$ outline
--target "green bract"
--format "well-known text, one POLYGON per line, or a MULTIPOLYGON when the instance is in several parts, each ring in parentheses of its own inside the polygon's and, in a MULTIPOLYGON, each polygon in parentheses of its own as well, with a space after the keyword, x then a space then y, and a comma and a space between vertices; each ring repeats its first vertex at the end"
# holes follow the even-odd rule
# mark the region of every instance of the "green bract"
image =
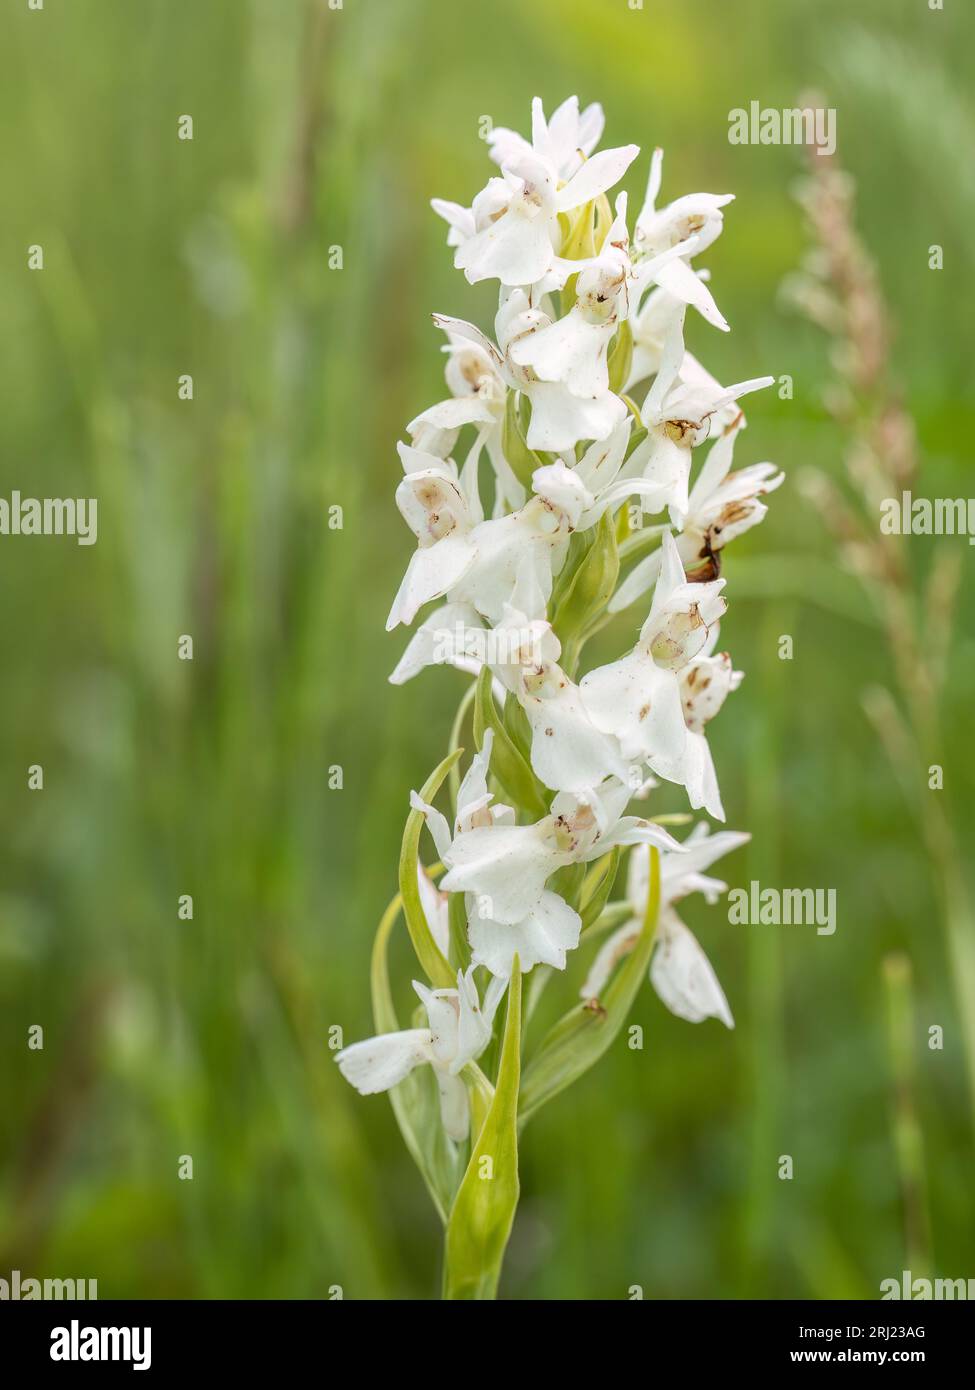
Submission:
MULTIPOLYGON (((424 820, 422 813, 412 809, 406 821, 400 857, 399 878, 403 910, 408 930, 419 962, 433 985, 449 988, 454 984, 455 974, 434 940, 421 903, 418 880, 418 864, 419 842, 424 820)), ((421 795, 423 801, 430 802, 437 794, 450 769, 463 753, 463 749, 457 749, 443 760, 424 785, 421 795)))
POLYGON ((529 448, 526 441, 527 421, 522 425, 522 413, 530 420, 531 408, 527 398, 518 396, 517 392, 509 389, 506 398, 502 437, 503 453, 516 477, 526 488, 530 488, 532 474, 548 460, 529 448))
POLYGON ((522 808, 535 820, 547 815, 548 809, 541 785, 532 771, 529 761, 517 746, 504 722, 498 715, 493 696, 491 670, 485 665, 477 679, 474 718, 474 733, 479 748, 483 746, 485 730, 493 730, 492 770, 503 791, 505 799, 514 805, 522 808))
POLYGON ((452 1299, 481 1299, 494 1297, 519 1197, 518 1154, 518 1110, 521 1039, 521 971, 516 957, 509 987, 507 1015, 496 1088, 449 1216, 446 1238, 444 1284, 445 1297, 452 1299))

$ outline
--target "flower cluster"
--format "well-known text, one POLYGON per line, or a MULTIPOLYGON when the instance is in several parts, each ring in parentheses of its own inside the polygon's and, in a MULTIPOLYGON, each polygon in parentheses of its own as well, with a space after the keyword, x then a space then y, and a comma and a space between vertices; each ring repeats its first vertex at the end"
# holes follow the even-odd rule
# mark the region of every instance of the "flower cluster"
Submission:
POLYGON ((533 102, 531 138, 494 129, 489 152, 500 169, 467 207, 435 199, 457 267, 469 280, 500 283, 493 337, 460 318, 432 316, 445 341, 447 397, 414 418, 399 449, 403 470, 395 502, 418 543, 390 610, 387 626, 409 625, 430 604, 390 679, 400 684, 431 664, 450 664, 475 677, 477 751, 455 795, 453 822, 414 792, 412 810, 423 816, 445 873, 436 886, 421 867, 419 879, 430 935, 456 975, 456 989, 418 989, 429 1025, 360 1042, 338 1054, 342 1073, 363 1093, 389 1089, 423 1061, 437 1073, 446 1134, 463 1140, 470 1124, 462 1074, 490 1042, 493 1017, 514 967, 562 970, 581 939, 609 929, 581 991, 591 1009, 640 935, 648 891, 648 852, 631 853, 626 897, 583 924, 587 866, 613 864, 632 846, 650 846, 660 855, 660 906, 650 979, 664 1003, 682 1018, 733 1020, 724 994, 702 949, 673 909, 679 898, 698 890, 710 901, 726 886, 703 871, 749 837, 699 826, 681 844, 656 820, 626 812, 663 779, 684 787, 691 808, 725 819, 705 728, 742 679, 717 641, 726 603, 720 571, 724 547, 766 515, 764 499, 783 479, 768 462, 733 471, 733 452, 746 423, 738 401, 774 379, 762 376, 723 387, 683 346, 688 307, 722 333, 729 328, 695 259, 718 238, 731 195, 691 194, 658 208, 663 152, 652 155, 646 198, 629 234, 626 193, 608 197, 640 152, 632 145, 596 152, 605 120, 598 104, 581 111, 573 96, 546 119, 540 99, 533 102), (635 643, 618 659, 579 674, 584 644, 613 617, 641 601, 645 612, 635 643))

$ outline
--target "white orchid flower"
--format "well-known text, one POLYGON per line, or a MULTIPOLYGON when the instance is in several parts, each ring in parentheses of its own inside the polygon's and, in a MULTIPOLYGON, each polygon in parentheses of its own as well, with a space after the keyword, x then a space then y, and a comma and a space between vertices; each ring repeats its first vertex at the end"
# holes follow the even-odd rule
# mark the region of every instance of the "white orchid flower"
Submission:
POLYGON ((664 506, 669 495, 667 484, 650 477, 639 476, 623 464, 631 430, 631 419, 628 415, 614 430, 606 440, 593 443, 578 463, 570 466, 564 459, 537 469, 532 476, 533 491, 566 519, 571 530, 585 531, 596 525, 605 513, 630 495, 641 495, 648 510, 659 510, 664 506))
POLYGON ((444 892, 465 892, 472 960, 487 967, 493 975, 508 979, 515 952, 525 973, 541 963, 563 970, 568 952, 577 946, 582 923, 577 912, 556 892, 546 887, 548 879, 565 865, 588 862, 617 845, 647 843, 679 851, 679 844, 661 827, 639 817, 623 815, 630 793, 626 785, 611 779, 583 798, 563 793, 553 799, 550 814, 533 825, 516 826, 511 808, 491 806, 485 780, 491 747, 488 730, 483 747, 462 783, 453 835, 444 816, 412 795, 412 806, 423 811, 443 862, 449 869, 439 885, 444 892))
POLYGON ((565 970, 568 952, 577 948, 581 931, 581 917, 557 892, 546 889, 528 912, 515 923, 500 922, 482 914, 476 898, 467 896, 468 936, 474 963, 485 967, 494 978, 505 982, 510 978, 514 956, 518 954, 521 973, 527 973, 537 965, 545 965, 558 970, 565 970))
POLYGON ((551 592, 553 571, 561 568, 572 527, 566 514, 541 496, 533 496, 521 509, 506 515, 482 521, 476 487, 476 458, 470 459, 459 476, 453 460, 441 460, 401 444, 399 449, 407 473, 397 490, 397 505, 419 542, 389 613, 387 630, 412 621, 422 604, 446 596, 450 603, 468 604, 493 622, 499 621, 521 578, 541 610, 528 616, 541 617, 551 592))
POLYGON ((429 665, 447 665, 474 675, 478 674, 483 663, 481 652, 487 631, 477 612, 470 604, 455 603, 443 605, 433 611, 418 628, 389 678, 389 682, 396 685, 403 684, 429 665))
POLYGON ((687 735, 681 758, 667 771, 663 765, 656 767, 661 775, 685 787, 692 809, 703 808, 716 819, 725 820, 716 773, 704 730, 705 726, 720 710, 728 694, 740 685, 744 673, 735 671, 729 653, 712 654, 718 637, 718 628, 715 624, 702 653, 680 671, 681 700, 687 735))
POLYGON ((682 247, 673 248, 645 263, 635 273, 630 260, 626 216, 627 196, 621 193, 616 204, 616 216, 598 255, 582 263, 564 262, 577 271, 576 298, 569 312, 558 320, 549 321, 539 312, 509 322, 505 336, 508 361, 532 401, 540 384, 557 384, 581 401, 605 401, 610 395, 608 358, 610 346, 621 324, 627 320, 649 282, 666 272, 667 265, 680 257, 682 247))
MULTIPOLYGON (((444 457, 451 452, 459 430, 465 425, 494 427, 503 418, 506 385, 498 370, 494 356, 469 339, 455 334, 449 327, 443 327, 448 339, 445 377, 452 397, 428 408, 413 419, 406 427, 416 448, 444 457)), ((434 323, 444 326, 435 316, 434 323)))
MULTIPOLYGON (((627 694, 632 704, 625 711, 625 721, 617 731, 625 757, 642 736, 642 751, 654 773, 685 788, 692 809, 704 809, 717 820, 726 819, 716 774, 704 727, 721 709, 728 694, 739 687, 744 673, 734 671, 729 654, 712 655, 719 631, 716 619, 718 600, 709 607, 711 625, 701 652, 675 670, 661 671, 647 661, 643 644, 613 666, 590 674, 598 678, 589 686, 587 676, 581 684, 583 699, 596 727, 605 727, 606 703, 613 690, 627 694), (635 690, 642 690, 646 697, 634 729, 632 707, 635 690), (655 700, 657 715, 655 724, 650 711, 655 700)), ((720 587, 722 580, 686 587, 699 590, 720 587)))
POLYGON ((632 269, 628 250, 629 240, 626 224, 626 193, 617 198, 616 216, 598 255, 584 263, 584 268, 578 271, 575 302, 568 314, 554 322, 518 337, 508 348, 508 357, 520 368, 529 368, 541 381, 562 383, 575 396, 594 398, 609 392, 608 349, 620 322, 629 316, 629 289, 632 269))
POLYGON ((428 408, 406 426, 414 447, 445 459, 452 452, 461 428, 470 424, 477 432, 476 449, 485 448, 496 477, 495 514, 522 506, 525 500, 525 489, 517 480, 503 452, 502 435, 508 384, 502 371, 500 355, 491 343, 471 336, 471 325, 455 326, 456 321, 435 313, 434 321, 446 334, 448 341, 445 351, 448 355, 445 376, 452 397, 428 408))
MULTIPOLYGON (((596 914, 608 884, 603 871, 630 853, 627 902, 618 904, 581 992, 598 1021, 626 978, 606 988, 619 962, 641 941, 639 958, 667 1009, 692 1022, 714 1017, 734 1027, 727 999, 705 954, 676 911, 681 897, 699 891, 712 903, 726 886, 708 873, 713 862, 749 837, 697 826, 682 845, 666 829, 645 800, 664 780, 683 786, 691 807, 725 818, 706 727, 743 678, 717 644, 725 607, 722 547, 761 520, 782 476, 767 462, 732 472, 734 441, 746 422, 738 400, 774 381, 766 376, 723 386, 685 349, 684 328, 689 305, 721 332, 729 327, 695 258, 715 243, 731 195, 693 194, 658 209, 663 153, 652 157, 646 198, 630 238, 626 194, 611 192, 639 151, 634 144, 598 153, 604 112, 570 97, 547 118, 540 99, 533 101, 530 139, 503 127, 486 135, 497 169, 467 206, 434 199, 455 262, 468 281, 500 283, 493 329, 435 313, 445 339, 445 395, 411 419, 395 501, 417 540, 386 625, 415 624, 389 680, 399 685, 431 665, 450 665, 477 679, 463 694, 450 733, 451 751, 471 716, 481 745, 458 783, 457 753, 440 763, 426 785, 456 792, 446 814, 412 791, 405 843, 417 876, 407 922, 432 984, 413 983, 422 1004, 407 1021, 417 1026, 352 1045, 337 1056, 342 1073, 363 1093, 389 1090, 420 1066, 431 1066, 439 1091, 443 1133, 426 1105, 434 1086, 425 1072, 394 1096, 397 1117, 437 1205, 461 1234, 447 1245, 444 1296, 495 1292, 505 1240, 485 1255, 464 1239, 464 1224, 476 1219, 459 1163, 444 1171, 437 1145, 469 1136, 474 1088, 517 1089, 519 1012, 513 1007, 483 1074, 475 1062, 496 1032, 495 1016, 518 959, 522 973, 547 966, 529 985, 525 1024, 550 971, 563 970, 580 941, 583 912, 596 914), (648 613, 625 656, 576 676, 586 644, 614 613, 652 589, 648 613), (652 941, 643 937, 654 852, 660 851, 660 905, 652 941), (422 816, 441 864, 425 868, 415 838, 422 816), (715 442, 697 469, 693 451, 708 438, 715 442), (416 929, 440 953, 436 970, 416 929), (640 512, 655 518, 639 538, 640 512), (629 571, 617 586, 618 558, 629 571)), ((554 1030, 567 1055, 554 1071, 527 1038, 525 1103, 497 1109, 496 1152, 514 1140, 514 1126, 593 1060, 570 1026, 579 1003, 554 1030)), ((375 949, 382 964, 399 898, 383 917, 375 949)))
POLYGON ((517 696, 532 729, 531 764, 536 776, 550 789, 584 796, 611 775, 627 783, 630 773, 615 738, 598 730, 587 713, 578 687, 556 662, 541 662, 522 672, 517 696))
POLYGON ((563 460, 538 468, 532 476, 534 495, 514 513, 484 521, 463 534, 454 547, 472 550, 475 558, 466 566, 457 560, 457 577, 447 592, 451 602, 468 603, 493 624, 501 623, 507 603, 519 608, 529 621, 544 618, 555 574, 561 569, 572 532, 594 526, 605 511, 631 493, 658 499, 662 494, 655 480, 637 477, 618 478, 630 426, 628 418, 620 422, 608 445, 594 444, 576 468, 570 468, 563 460))
POLYGON ((481 626, 476 611, 468 604, 447 604, 436 610, 418 630, 389 680, 401 684, 429 664, 447 664, 475 673, 487 661, 496 677, 502 699, 513 697, 522 705, 532 731, 531 764, 538 779, 552 791, 568 791, 583 795, 612 776, 629 782, 631 773, 614 738, 596 729, 583 706, 579 689, 558 664, 562 646, 548 620, 530 618, 513 604, 505 603, 502 621, 493 628, 481 626))
POLYGON ((786 476, 769 461, 755 464, 731 473, 735 441, 740 430, 739 426, 727 431, 715 441, 690 492, 688 512, 679 546, 683 553, 688 551, 687 562, 713 554, 760 522, 767 513, 767 507, 760 499, 778 488, 786 476))
POLYGON ((429 1026, 380 1035, 345 1047, 335 1058, 344 1077, 363 1095, 390 1090, 420 1065, 428 1064, 433 1068, 440 1094, 441 1116, 445 1132, 455 1142, 464 1142, 470 1129, 470 1115, 467 1089, 460 1075, 464 1067, 479 1056, 491 1039, 494 1014, 504 993, 505 982, 494 978, 488 986, 482 1007, 479 1001, 471 967, 466 974, 458 972, 456 989, 431 989, 416 980, 412 984, 426 1011, 429 1026))
MULTIPOLYGON (((577 913, 556 893, 543 889, 515 922, 496 922, 483 913, 484 900, 467 894, 468 935, 474 965, 484 965, 494 977, 505 981, 510 977, 515 952, 519 955, 520 967, 525 973, 541 962, 563 970, 567 951, 577 946, 582 923, 577 913)), ((472 760, 459 789, 453 828, 439 810, 423 802, 414 791, 411 795, 411 806, 423 813, 442 862, 449 864, 454 845, 486 830, 516 830, 514 809, 502 803, 495 803, 486 783, 493 742, 493 730, 486 730, 482 747, 472 760)), ((449 874, 440 881, 440 892, 458 891, 448 883, 449 874)))
POLYGON ((390 611, 386 629, 411 621, 423 603, 446 596, 451 604, 467 604, 493 623, 499 623, 519 581, 534 596, 530 606, 520 605, 530 620, 544 616, 554 575, 562 566, 571 532, 593 526, 604 512, 630 494, 641 494, 659 508, 670 497, 669 484, 661 484, 648 465, 646 477, 634 476, 635 467, 621 468, 631 424, 623 402, 611 395, 623 412, 608 440, 594 443, 575 469, 560 461, 537 469, 533 475, 534 496, 514 512, 480 521, 476 454, 473 450, 459 475, 453 461, 399 445, 406 475, 397 492, 397 504, 418 540, 418 547, 390 611))
POLYGON ((694 936, 674 912, 663 913, 658 930, 659 934, 650 969, 650 979, 658 995, 669 1010, 677 1016, 691 1022, 700 1022, 709 1017, 716 1017, 730 1029, 734 1029, 734 1020, 725 995, 711 964, 694 936))
MULTIPOLYGON (((470 606, 493 624, 501 623, 507 603, 520 608, 529 621, 544 618, 555 575, 562 567, 572 531, 592 527, 605 510, 632 493, 662 500, 664 493, 655 478, 617 478, 630 424, 626 418, 606 449, 594 444, 576 470, 561 462, 544 466, 533 473, 534 495, 517 511, 471 524, 478 504, 467 466, 458 478, 453 462, 418 456, 431 466, 407 475, 396 496, 401 510, 420 542, 390 613, 387 628, 410 622, 424 602, 446 596, 450 604, 470 606)), ((417 454, 400 446, 405 456, 417 454)))
MULTIPOLYGON (((501 167, 509 167, 524 155, 538 155, 553 166, 560 180, 569 180, 592 153, 602 136, 605 120, 602 106, 595 102, 580 113, 578 98, 574 95, 562 103, 547 122, 540 98, 534 98, 532 105, 532 140, 528 141, 518 133, 505 127, 494 127, 487 138, 491 158, 501 167)), ((475 235, 477 227, 475 208, 463 208, 459 204, 440 199, 431 199, 431 206, 449 225, 447 245, 456 248, 475 235)), ((502 185, 501 202, 477 209, 484 217, 499 212, 504 204, 503 180, 491 180, 502 185)))
MULTIPOLYGON (((649 975, 657 993, 672 1013, 695 1023, 714 1016, 731 1028, 735 1026, 726 997, 700 945, 673 909, 673 904, 692 892, 701 892, 710 905, 727 889, 727 884, 702 872, 718 859, 751 840, 747 833, 724 831, 712 834, 704 823, 698 824, 683 844, 684 854, 663 853, 660 857, 660 908, 655 949, 649 975)), ((647 856, 633 853, 629 859, 627 897, 633 917, 603 942, 580 992, 582 999, 599 999, 617 964, 631 952, 640 936, 649 888, 649 870, 647 856)))
POLYGON ((552 590, 553 574, 561 568, 571 532, 571 525, 565 513, 542 496, 536 494, 518 511, 483 522, 470 533, 468 543, 473 552, 472 563, 463 570, 449 590, 450 601, 468 603, 494 624, 502 620, 505 604, 512 601, 520 576, 530 575, 530 591, 537 596, 536 605, 527 615, 529 619, 542 618, 552 590))
POLYGON ((501 845, 459 840, 455 851, 460 862, 454 884, 463 878, 482 883, 481 891, 467 891, 468 935, 474 961, 487 967, 493 975, 508 979, 514 956, 517 952, 523 972, 540 963, 564 970, 568 952, 578 945, 582 922, 577 912, 554 890, 538 886, 540 872, 551 872, 566 863, 588 862, 617 844, 650 843, 677 844, 661 828, 636 817, 618 815, 630 793, 617 783, 614 790, 591 795, 588 801, 563 793, 553 800, 551 816, 537 827, 509 827, 538 833, 501 845), (505 873, 506 856, 513 847, 519 856, 518 862, 532 874, 531 909, 516 920, 505 920, 524 909, 512 907, 506 898, 499 911, 493 891, 505 873), (617 810, 608 810, 608 803, 617 804, 617 810), (494 861, 493 853, 501 854, 500 862, 494 861))
MULTIPOLYGON (((494 798, 487 785, 487 778, 493 744, 493 730, 486 729, 481 750, 473 757, 458 790, 456 813, 452 830, 446 818, 440 811, 424 802, 415 791, 411 792, 410 800, 411 808, 423 814, 442 862, 447 863, 446 857, 455 838, 471 831, 496 825, 514 825, 515 811, 503 803, 494 803, 494 798)), ((450 891, 444 878, 439 888, 450 891)))
MULTIPOLYGON (((580 917, 559 895, 542 887, 523 908, 516 920, 497 923, 482 912, 484 902, 467 895, 468 931, 474 965, 485 965, 493 976, 506 981, 510 976, 514 954, 518 953, 522 970, 528 972, 535 964, 544 963, 561 969, 565 967, 566 952, 577 945, 581 926, 580 917)), ((460 786, 453 830, 443 815, 412 793, 411 806, 423 812, 443 863, 448 863, 455 844, 470 844, 469 838, 490 830, 516 830, 514 810, 502 804, 493 805, 486 781, 494 733, 487 729, 481 751, 475 756, 460 786)), ((440 884, 443 891, 455 891, 444 877, 440 884)))
POLYGON ((509 605, 495 632, 503 637, 508 632, 519 635, 524 645, 501 643, 507 660, 492 666, 508 693, 518 701, 525 713, 532 732, 530 759, 535 776, 549 789, 585 796, 612 776, 627 782, 630 774, 615 738, 596 729, 584 707, 578 686, 570 679, 558 663, 562 645, 548 622, 529 623, 522 612, 509 605))
POLYGON ((512 696, 522 705, 532 730, 531 765, 538 779, 551 790, 584 794, 613 776, 628 781, 630 773, 615 739, 596 730, 585 709, 578 689, 558 664, 562 646, 548 620, 531 620, 513 604, 505 604, 502 621, 493 628, 484 628, 470 604, 448 604, 436 610, 418 630, 389 680, 395 684, 403 683, 429 664, 448 664, 474 673, 487 661, 498 680, 502 699, 512 696))
POLYGON ((642 408, 641 417, 649 434, 628 464, 629 470, 642 465, 646 477, 671 480, 671 515, 676 525, 681 525, 687 513, 691 450, 706 439, 711 431, 725 427, 739 415, 736 402, 744 395, 773 384, 774 378, 770 376, 746 380, 724 388, 685 351, 683 337, 684 306, 678 305, 668 331, 657 373, 642 408))
POLYGON ((692 355, 684 352, 678 370, 671 379, 669 389, 664 381, 655 395, 656 381, 648 394, 646 423, 663 427, 679 442, 687 441, 694 448, 710 436, 714 437, 733 426, 742 417, 738 402, 742 396, 775 384, 772 376, 752 378, 724 388, 692 355))
POLYGON ((505 154, 501 178, 492 178, 473 202, 469 217, 458 205, 438 201, 433 208, 450 223, 449 243, 455 246, 455 267, 463 270, 470 283, 493 278, 508 286, 528 286, 540 281, 553 268, 562 239, 559 213, 568 213, 600 196, 619 181, 640 150, 634 145, 603 151, 586 160, 565 180, 565 132, 570 122, 565 119, 554 137, 544 122, 540 100, 533 104, 533 145, 502 140, 505 154))
POLYGON ((533 368, 519 366, 511 354, 523 343, 557 323, 542 309, 533 305, 525 290, 518 288, 503 298, 496 320, 498 341, 505 356, 509 383, 528 396, 532 409, 526 442, 531 449, 554 452, 573 449, 580 440, 603 440, 628 417, 627 407, 620 397, 606 389, 586 395, 574 394, 563 381, 545 381, 540 378, 533 368))
POLYGON ((680 781, 688 735, 681 702, 680 671, 704 649, 710 631, 727 607, 721 593, 723 579, 701 584, 688 583, 672 535, 665 533, 662 540, 663 559, 650 611, 635 647, 622 659, 588 673, 579 684, 583 702, 597 729, 617 735, 624 758, 646 760, 652 771, 672 781, 680 781))
POLYGON ((658 212, 655 207, 662 176, 663 151, 657 148, 652 157, 646 197, 634 230, 634 258, 639 268, 641 261, 661 257, 667 250, 686 244, 681 255, 665 263, 654 277, 658 285, 680 302, 695 307, 705 320, 723 331, 729 331, 729 325, 719 310, 707 285, 690 265, 691 256, 704 251, 715 241, 723 226, 722 208, 733 199, 733 195, 693 194, 680 199, 658 212))
MULTIPOLYGON (((655 375, 660 368, 664 348, 675 318, 686 300, 673 294, 659 282, 643 300, 641 306, 631 315, 630 324, 633 341, 633 350, 630 370, 623 388, 626 394, 632 394, 635 386, 655 375)), ((699 361, 686 350, 681 366, 682 373, 693 378, 696 368, 701 370, 699 361)), ((701 270, 695 274, 703 283, 710 273, 701 270)))
MULTIPOLYGON (((469 342, 482 357, 490 360, 493 372, 509 387, 526 394, 533 408, 526 441, 531 449, 555 452, 570 450, 581 440, 603 441, 629 417, 625 402, 607 388, 585 396, 574 395, 564 382, 542 380, 533 368, 519 365, 511 355, 516 346, 556 323, 527 290, 517 288, 503 293, 495 324, 499 347, 473 324, 441 315, 434 315, 434 321, 456 340, 469 342)), ((505 467, 492 455, 492 461, 509 505, 516 495, 505 479, 505 467)), ((489 454, 497 437, 488 433, 487 440, 489 454)), ((422 415, 413 423, 422 426, 425 419, 422 415)), ((579 263, 565 262, 576 270, 579 263)), ((427 438, 423 438, 424 446, 430 448, 427 438)))
MULTIPOLYGON (((771 463, 754 464, 734 473, 730 472, 736 438, 745 423, 740 415, 737 423, 715 441, 690 492, 682 532, 677 538, 678 552, 686 568, 693 568, 702 563, 713 562, 725 545, 761 521, 767 513, 767 507, 760 499, 780 486, 785 476, 771 463)), ((626 608, 650 588, 659 572, 661 553, 659 549, 638 563, 619 587, 609 603, 609 611, 616 612, 626 608)))
MULTIPOLYGON (((525 612, 545 612, 546 598, 539 588, 530 554, 524 557, 517 574, 510 603, 504 605, 504 614, 513 609, 523 616, 523 625, 516 630, 505 622, 493 628, 487 625, 473 605, 466 603, 448 603, 434 610, 417 630, 389 679, 392 684, 403 684, 429 665, 447 665, 477 676, 485 664, 497 669, 506 662, 518 663, 558 657, 560 646, 546 619, 527 619, 525 612)), ((495 698, 504 700, 505 687, 495 679, 495 698)))
POLYGON ((549 161, 561 180, 569 180, 592 153, 601 138, 605 123, 603 108, 599 103, 593 103, 580 113, 578 96, 571 96, 558 107, 547 122, 540 97, 534 99, 532 105, 532 141, 527 141, 518 133, 503 127, 495 127, 488 136, 488 145, 491 158, 501 167, 510 166, 513 160, 526 153, 533 153, 549 161))
POLYGON ((721 209, 734 200, 734 194, 714 195, 707 192, 683 196, 659 211, 655 208, 662 181, 663 150, 657 147, 652 154, 646 196, 634 228, 634 245, 641 256, 654 256, 693 237, 697 239, 697 251, 704 251, 712 245, 723 229, 723 214, 721 209))
POLYGON ((418 546, 394 600, 387 622, 387 631, 401 623, 410 623, 420 607, 429 600, 441 596, 472 565, 475 555, 469 541, 470 532, 482 518, 475 478, 465 466, 464 474, 459 474, 455 463, 409 447, 401 443, 398 447, 405 474, 396 492, 397 507, 417 538, 418 546))
POLYGON ((561 792, 552 801, 550 815, 531 825, 504 825, 478 826, 458 834, 441 856, 449 871, 442 881, 443 889, 475 894, 489 902, 488 914, 493 920, 507 924, 515 923, 540 902, 548 879, 565 865, 589 862, 617 844, 653 843, 659 848, 677 849, 677 844, 665 829, 641 818, 622 815, 631 793, 625 784, 611 779, 584 798, 561 792))

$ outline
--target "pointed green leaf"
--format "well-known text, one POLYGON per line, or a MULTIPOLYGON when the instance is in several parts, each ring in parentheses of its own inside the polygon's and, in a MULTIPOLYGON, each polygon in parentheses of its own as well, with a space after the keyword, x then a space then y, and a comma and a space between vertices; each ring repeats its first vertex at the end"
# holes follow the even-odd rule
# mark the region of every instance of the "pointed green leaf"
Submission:
POLYGON ((517 1126, 521 1039, 521 976, 519 960, 515 955, 508 993, 507 1016, 500 1064, 495 1091, 451 1211, 446 1234, 444 1284, 444 1297, 461 1301, 494 1298, 519 1196, 517 1126))

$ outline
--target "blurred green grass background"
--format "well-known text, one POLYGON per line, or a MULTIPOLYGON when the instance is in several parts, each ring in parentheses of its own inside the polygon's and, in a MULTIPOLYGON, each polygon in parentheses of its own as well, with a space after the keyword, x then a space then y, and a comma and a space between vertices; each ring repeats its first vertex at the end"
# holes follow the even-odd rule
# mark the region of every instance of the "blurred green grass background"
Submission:
MULTIPOLYGON (((839 155, 858 180, 860 221, 899 326, 894 362, 920 433, 926 495, 971 494, 972 107, 962 82, 975 24, 961 4, 933 13, 922 0, 692 0, 631 11, 624 0, 347 0, 339 12, 308 0, 48 0, 42 12, 5 0, 2 16, 2 494, 99 497, 99 543, 0 538, 5 648, 0 717, 0 1271, 97 1278, 101 1296, 266 1297, 435 1297, 440 1229, 383 1098, 360 1099, 340 1080, 326 1041, 334 1024, 351 1040, 371 1032, 367 965, 375 924, 391 894, 407 796, 441 756, 463 678, 433 670, 399 691, 384 683, 404 643, 382 626, 412 543, 392 503, 404 422, 444 393, 432 309, 491 323, 492 291, 454 272, 430 195, 467 202, 491 171, 477 120, 527 128, 531 96, 603 101, 609 145, 635 140, 645 151, 626 183, 639 196, 651 147, 666 147, 664 194, 735 191, 723 238, 706 257, 731 336, 692 323, 688 344, 721 380, 791 373, 796 397, 753 396, 741 459, 840 471, 845 442, 819 401, 831 373, 826 342, 782 307, 777 288, 806 248, 791 190, 800 151, 728 145, 728 111, 752 100, 782 108, 813 86, 838 110, 839 155), (194 635, 193 663, 176 661, 179 634, 194 635), (26 247, 44 245, 44 271, 26 270, 26 247), (926 268, 932 242, 946 246, 945 271, 926 268), (44 765, 44 792, 27 791, 30 763, 44 765), (44 1051, 26 1049, 28 1025, 44 1025, 44 1051), (180 374, 194 376, 194 401, 176 399, 180 374), (194 1181, 177 1181, 179 1155, 193 1155, 194 1181), (176 920, 182 893, 194 895, 194 921, 176 920), (194 118, 193 142, 175 138, 182 113, 194 118)), ((730 927, 723 908, 686 906, 736 1013, 736 1032, 679 1022, 644 988, 632 1020, 645 1028, 644 1051, 619 1046, 527 1130, 522 1153, 523 1199, 501 1290, 508 1297, 621 1298, 637 1283, 648 1297, 870 1297, 904 1266, 904 1227, 892 1137, 881 962, 894 949, 908 953, 916 979, 918 1071, 938 1274, 973 1275, 971 1130, 958 1030, 928 864, 890 767, 860 709, 861 689, 887 677, 888 654, 817 513, 788 482, 762 528, 736 544, 725 568, 731 607, 722 635, 748 678, 711 733, 730 826, 754 831, 754 845, 728 862, 730 881, 837 888, 839 929, 730 927), (930 1024, 946 1028, 943 1053, 924 1046, 930 1024), (782 632, 796 639, 792 664, 775 655, 782 632), (778 1180, 778 1155, 788 1153, 796 1177, 778 1180)), ((971 846, 972 568, 968 554, 947 709, 947 781, 962 835, 971 846)), ((404 988, 413 966, 401 940, 394 963, 404 988)), ((933 543, 919 538, 910 552, 923 572, 933 543)))

